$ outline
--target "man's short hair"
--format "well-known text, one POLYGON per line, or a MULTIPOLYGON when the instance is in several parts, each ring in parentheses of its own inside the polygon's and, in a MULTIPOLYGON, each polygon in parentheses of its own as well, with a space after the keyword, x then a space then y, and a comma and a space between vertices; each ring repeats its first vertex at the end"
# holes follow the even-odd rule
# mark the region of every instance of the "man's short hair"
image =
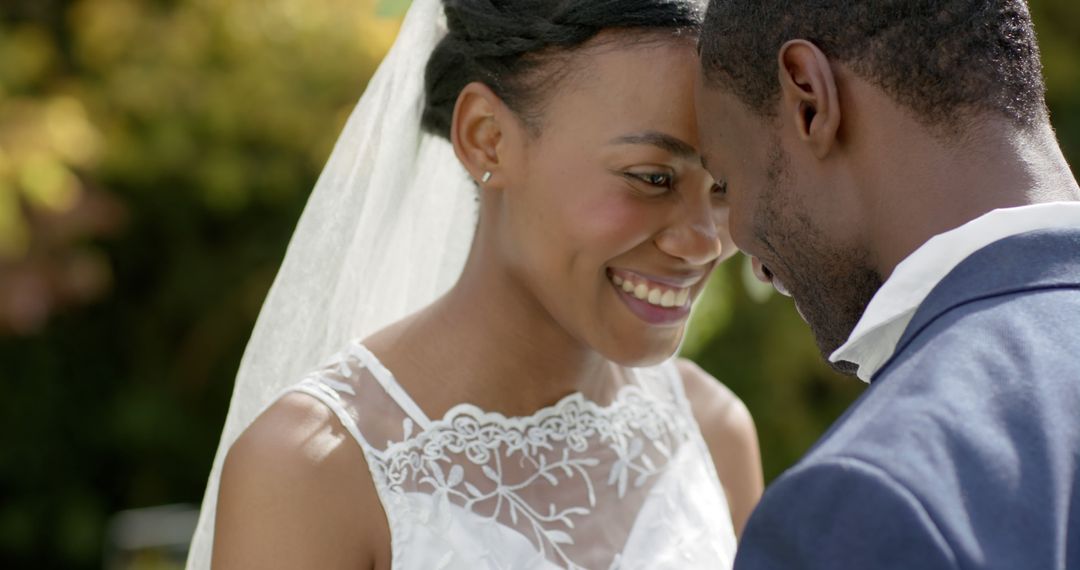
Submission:
POLYGON ((710 87, 728 90, 762 117, 774 117, 778 102, 777 55, 784 42, 803 38, 818 46, 832 61, 842 63, 859 76, 877 86, 899 103, 913 110, 924 124, 952 130, 984 112, 1001 114, 1023 129, 1033 128, 1047 118, 1039 50, 1026 1, 1022 0, 766 0, 710 0, 699 45, 705 81, 710 87))

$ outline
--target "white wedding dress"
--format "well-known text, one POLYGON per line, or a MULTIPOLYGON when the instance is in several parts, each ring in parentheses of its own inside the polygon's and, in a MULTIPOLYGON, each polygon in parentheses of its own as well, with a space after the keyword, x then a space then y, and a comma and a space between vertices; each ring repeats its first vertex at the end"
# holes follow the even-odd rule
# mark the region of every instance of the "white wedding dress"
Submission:
POLYGON ((441 418, 430 420, 388 371, 363 345, 355 341, 319 370, 287 390, 309 394, 331 408, 362 449, 390 526, 394 570, 545 570, 557 568, 679 570, 731 568, 736 544, 727 503, 709 453, 684 395, 681 378, 672 361, 656 367, 627 370, 628 381, 608 405, 599 405, 576 393, 527 417, 509 418, 465 404, 456 405, 441 418))

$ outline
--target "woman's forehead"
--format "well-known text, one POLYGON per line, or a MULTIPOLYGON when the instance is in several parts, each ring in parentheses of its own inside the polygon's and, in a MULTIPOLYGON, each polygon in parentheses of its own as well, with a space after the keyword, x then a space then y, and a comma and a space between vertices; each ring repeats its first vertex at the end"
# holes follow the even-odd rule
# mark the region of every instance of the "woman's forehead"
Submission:
POLYGON ((617 49, 614 42, 601 49, 588 50, 576 64, 582 66, 568 75, 559 87, 553 90, 544 111, 545 130, 552 128, 558 131, 571 130, 606 140, 625 132, 650 131, 669 132, 681 138, 696 138, 694 83, 697 72, 697 60, 692 42, 671 40, 664 42, 628 43, 617 49))

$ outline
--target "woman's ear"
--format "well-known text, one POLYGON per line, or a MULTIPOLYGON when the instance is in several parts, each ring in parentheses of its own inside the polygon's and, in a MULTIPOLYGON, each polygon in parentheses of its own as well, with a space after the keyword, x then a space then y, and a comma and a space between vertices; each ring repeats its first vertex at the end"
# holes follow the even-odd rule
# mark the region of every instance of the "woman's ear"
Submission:
POLYGON ((828 154, 836 142, 841 120, 841 113, 836 79, 827 56, 814 44, 805 40, 791 40, 782 46, 778 54, 779 74, 781 94, 781 118, 793 125, 799 138, 810 146, 814 155, 821 159, 828 154))
POLYGON ((488 86, 478 82, 472 82, 464 87, 458 97, 455 107, 450 131, 451 139, 456 155, 474 180, 483 188, 499 188, 505 182, 500 174, 500 144, 503 139, 503 133, 498 116, 503 107, 502 102, 488 86))

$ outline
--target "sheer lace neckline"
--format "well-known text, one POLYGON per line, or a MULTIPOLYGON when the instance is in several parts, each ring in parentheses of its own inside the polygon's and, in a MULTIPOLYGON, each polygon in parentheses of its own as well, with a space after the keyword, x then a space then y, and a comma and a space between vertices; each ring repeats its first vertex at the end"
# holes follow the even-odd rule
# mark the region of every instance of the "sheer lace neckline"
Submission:
POLYGON ((640 371, 633 369, 626 369, 629 375, 628 381, 617 388, 610 402, 602 405, 587 397, 580 391, 571 392, 551 404, 541 407, 529 414, 508 416, 500 412, 486 410, 472 403, 464 402, 453 405, 443 414, 433 421, 409 394, 393 374, 368 347, 358 340, 352 346, 354 354, 371 373, 379 383, 419 426, 423 430, 451 424, 454 418, 465 415, 521 429, 542 422, 550 417, 562 415, 566 409, 571 408, 599 415, 608 414, 632 401, 639 401, 644 394, 641 385, 640 371))
POLYGON ((355 340, 323 367, 302 380, 297 388, 329 405, 362 448, 391 530, 392 563, 395 569, 473 570, 477 568, 628 570, 679 570, 728 566, 734 551, 734 536, 722 488, 690 410, 677 368, 669 361, 655 367, 627 369, 627 380, 604 406, 576 391, 527 415, 510 417, 467 403, 456 404, 434 422, 424 414, 391 373, 363 344, 355 340))

